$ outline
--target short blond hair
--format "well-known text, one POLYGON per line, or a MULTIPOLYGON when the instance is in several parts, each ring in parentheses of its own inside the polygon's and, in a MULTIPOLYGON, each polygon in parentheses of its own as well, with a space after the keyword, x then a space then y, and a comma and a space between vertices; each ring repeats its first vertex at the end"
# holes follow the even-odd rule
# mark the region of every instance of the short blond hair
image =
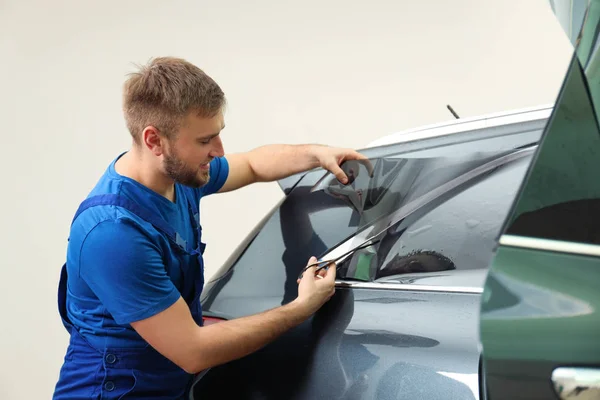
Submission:
POLYGON ((210 118, 218 114, 225 105, 225 96, 218 84, 198 67, 180 58, 166 57, 159 57, 151 60, 147 65, 140 67, 138 71, 130 74, 124 85, 123 96, 123 110, 127 126, 136 144, 141 144, 141 134, 146 127, 151 125, 155 127, 168 138, 172 138, 180 126, 182 120, 189 112, 194 111, 201 117, 210 118))

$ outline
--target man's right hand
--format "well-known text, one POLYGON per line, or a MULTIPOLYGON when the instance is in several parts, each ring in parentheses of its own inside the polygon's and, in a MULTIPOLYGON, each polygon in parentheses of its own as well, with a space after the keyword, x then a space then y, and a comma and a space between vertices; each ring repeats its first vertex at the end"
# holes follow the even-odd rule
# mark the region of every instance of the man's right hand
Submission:
MULTIPOLYGON (((336 264, 332 262, 327 269, 323 269, 315 276, 316 266, 308 268, 302 275, 302 279, 298 280, 298 296, 295 301, 307 308, 306 309, 309 315, 313 314, 326 302, 332 297, 335 291, 336 264)), ((307 265, 317 262, 316 257, 311 257, 307 265)))
MULTIPOLYGON (((131 323, 132 327, 155 349, 186 371, 192 374, 214 366, 240 358, 258 350, 278 337, 286 331, 300 324, 317 311, 335 293, 336 264, 331 264, 327 270, 321 270, 315 277, 316 267, 311 267, 304 272, 303 277, 299 282, 298 297, 291 303, 261 313, 217 323, 202 327, 198 326, 193 319, 189 307, 181 296, 177 302, 165 310, 149 318, 131 323)), ((312 257, 308 263, 317 262, 316 258, 312 257)))

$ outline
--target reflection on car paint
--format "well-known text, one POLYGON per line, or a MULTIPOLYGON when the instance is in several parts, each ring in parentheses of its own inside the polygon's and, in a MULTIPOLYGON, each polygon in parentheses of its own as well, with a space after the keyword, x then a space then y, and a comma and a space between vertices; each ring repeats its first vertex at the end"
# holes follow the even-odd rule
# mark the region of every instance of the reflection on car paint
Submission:
POLYGON ((594 308, 579 298, 555 291, 533 283, 529 283, 512 277, 506 274, 494 272, 489 274, 488 278, 489 290, 482 309, 486 314, 486 318, 501 319, 557 318, 582 316, 594 313, 594 308), (500 290, 504 292, 501 297, 493 292, 500 290))

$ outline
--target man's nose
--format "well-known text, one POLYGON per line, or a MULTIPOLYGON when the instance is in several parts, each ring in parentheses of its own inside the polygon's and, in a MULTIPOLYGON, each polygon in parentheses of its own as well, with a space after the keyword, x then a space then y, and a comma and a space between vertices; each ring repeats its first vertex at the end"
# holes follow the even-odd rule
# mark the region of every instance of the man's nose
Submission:
POLYGON ((220 157, 224 156, 224 151, 223 144, 221 138, 217 136, 217 137, 214 138, 212 142, 213 146, 209 154, 212 157, 220 157))

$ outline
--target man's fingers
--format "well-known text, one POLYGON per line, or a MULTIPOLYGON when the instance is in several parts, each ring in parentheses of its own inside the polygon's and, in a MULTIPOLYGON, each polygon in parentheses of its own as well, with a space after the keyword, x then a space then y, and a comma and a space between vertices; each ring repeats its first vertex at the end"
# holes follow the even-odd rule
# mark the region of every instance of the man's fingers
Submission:
POLYGON ((367 169, 368 172, 370 177, 373 177, 374 173, 374 168, 370 160, 366 158, 363 161, 364 164, 367 169))
POLYGON ((344 172, 337 163, 333 162, 327 166, 327 168, 331 173, 335 175, 338 180, 339 181, 344 184, 348 184, 348 179, 345 173, 344 172))
MULTIPOLYGON (((374 172, 374 168, 369 158, 362 154, 353 150, 348 150, 348 153, 344 155, 343 160, 355 160, 364 165, 367 170, 370 177, 372 177, 374 172)), ((357 170, 357 174, 358 176, 358 172, 357 170)))
POLYGON ((316 271, 316 266, 312 266, 310 267, 304 271, 302 278, 303 279, 313 279, 315 275, 316 271))
POLYGON ((347 160, 353 159, 358 161, 365 166, 368 172, 370 177, 372 177, 373 176, 374 168, 368 157, 358 152, 353 150, 349 150, 349 154, 346 155, 345 158, 347 160))
POLYGON ((326 268, 320 269, 315 277, 315 278, 319 280, 324 280, 330 283, 335 281, 337 267, 335 263, 329 263, 326 268))
POLYGON ((337 267, 335 263, 333 263, 329 265, 325 276, 324 279, 329 281, 330 282, 334 282, 336 277, 336 273, 337 267))
POLYGON ((320 279, 324 278, 326 276, 327 272, 328 271, 324 268, 318 271, 316 277, 320 279))

